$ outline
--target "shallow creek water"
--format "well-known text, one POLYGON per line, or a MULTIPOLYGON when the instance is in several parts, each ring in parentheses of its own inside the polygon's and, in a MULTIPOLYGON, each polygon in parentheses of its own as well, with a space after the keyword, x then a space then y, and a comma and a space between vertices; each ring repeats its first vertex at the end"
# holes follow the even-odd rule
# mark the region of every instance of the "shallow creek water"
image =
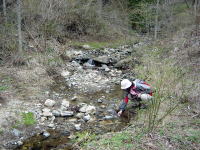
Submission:
MULTIPOLYGON (((101 119, 107 114, 105 113, 109 108, 109 107, 116 111, 119 104, 122 97, 122 91, 121 91, 119 86, 115 85, 112 89, 109 89, 109 92, 101 91, 95 93, 89 94, 87 93, 83 94, 79 94, 80 98, 78 101, 75 101, 71 103, 75 106, 79 104, 77 103, 85 103, 90 104, 96 107, 97 109, 97 113, 95 114, 96 120, 92 122, 86 122, 82 124, 84 124, 81 131, 77 131, 73 130, 68 132, 61 130, 49 130, 47 131, 51 134, 50 135, 49 137, 44 137, 41 133, 34 136, 29 139, 25 140, 23 145, 17 148, 16 150, 70 150, 75 149, 71 147, 75 141, 70 140, 69 135, 71 134, 75 135, 78 132, 86 131, 91 132, 95 134, 101 134, 109 132, 114 132, 122 130, 123 128, 127 126, 130 120, 130 116, 134 116, 134 114, 129 112, 125 112, 123 116, 119 118, 120 117, 115 117, 111 119, 101 119), (103 102, 98 104, 97 100, 103 97, 103 102)), ((57 80, 57 83, 50 89, 52 89, 50 95, 54 93, 58 93, 64 98, 68 99, 74 95, 75 91, 68 88, 63 84, 62 80, 57 80)), ((58 122, 67 122, 68 120, 64 118, 60 117, 56 118, 57 123, 58 122)))

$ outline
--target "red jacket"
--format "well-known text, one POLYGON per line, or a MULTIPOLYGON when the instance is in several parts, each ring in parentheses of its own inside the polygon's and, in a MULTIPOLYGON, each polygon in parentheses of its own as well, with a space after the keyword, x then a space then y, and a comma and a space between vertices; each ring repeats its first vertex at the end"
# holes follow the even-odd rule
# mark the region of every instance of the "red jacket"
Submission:
POLYGON ((142 100, 138 97, 138 95, 143 93, 148 94, 152 96, 152 93, 151 86, 145 82, 137 79, 132 83, 132 86, 124 91, 124 97, 123 101, 120 106, 119 109, 121 110, 125 110, 126 107, 128 103, 129 99, 129 94, 132 98, 130 99, 134 100, 134 99, 138 100, 142 100))

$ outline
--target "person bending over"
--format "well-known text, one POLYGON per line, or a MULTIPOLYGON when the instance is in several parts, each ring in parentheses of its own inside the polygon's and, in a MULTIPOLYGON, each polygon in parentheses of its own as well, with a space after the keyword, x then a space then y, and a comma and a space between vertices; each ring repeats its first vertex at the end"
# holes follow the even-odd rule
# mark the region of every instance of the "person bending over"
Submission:
POLYGON ((131 82, 131 81, 127 79, 123 79, 121 82, 121 88, 124 92, 124 98, 122 102, 119 107, 119 109, 118 116, 122 116, 121 115, 125 110, 128 103, 129 99, 133 101, 137 101, 139 102, 143 100, 145 100, 146 101, 151 99, 152 97, 152 90, 150 86, 150 85, 143 81, 138 79, 135 79, 135 80, 131 82))

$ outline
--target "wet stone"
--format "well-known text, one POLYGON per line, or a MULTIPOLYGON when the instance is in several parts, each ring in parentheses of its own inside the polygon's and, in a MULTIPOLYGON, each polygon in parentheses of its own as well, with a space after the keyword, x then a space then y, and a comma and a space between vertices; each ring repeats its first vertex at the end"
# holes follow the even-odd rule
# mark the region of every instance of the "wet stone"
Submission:
POLYGON ((83 117, 84 122, 85 121, 89 121, 91 118, 91 116, 89 115, 87 115, 83 117))
POLYGON ((43 136, 47 138, 48 137, 50 136, 50 133, 46 131, 44 131, 43 134, 43 136))
POLYGON ((107 112, 113 115, 117 114, 115 113, 117 112, 113 109, 108 109, 107 112))
POLYGON ((61 114, 62 117, 69 117, 74 115, 73 111, 62 111, 61 114))
POLYGON ((60 111, 56 110, 53 110, 52 113, 55 117, 57 117, 61 116, 61 115, 60 111))
POLYGON ((102 103, 104 101, 102 99, 98 99, 97 101, 98 103, 102 103))
POLYGON ((81 124, 76 124, 74 125, 76 130, 79 131, 81 130, 81 124))
POLYGON ((68 131, 62 131, 61 134, 63 136, 70 136, 70 132, 68 131))
POLYGON ((109 120, 114 119, 114 116, 108 116, 108 115, 102 118, 105 120, 109 120))

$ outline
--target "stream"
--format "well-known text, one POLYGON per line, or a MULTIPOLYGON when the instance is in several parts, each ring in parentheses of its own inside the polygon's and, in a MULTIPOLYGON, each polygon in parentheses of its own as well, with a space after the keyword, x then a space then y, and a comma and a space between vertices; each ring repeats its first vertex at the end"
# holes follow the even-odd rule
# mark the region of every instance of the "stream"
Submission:
MULTIPOLYGON (((66 117, 56 117, 55 121, 58 125, 56 129, 50 129, 46 131, 49 133, 49 136, 44 136, 44 133, 39 133, 23 142, 23 145, 15 149, 18 150, 48 150, 50 149, 69 150, 73 149, 72 146, 74 144, 74 140, 71 140, 70 135, 74 135, 78 132, 86 131, 97 135, 102 134, 109 132, 116 132, 121 130, 128 125, 131 116, 130 112, 125 112, 123 116, 119 118, 116 113, 117 108, 119 103, 122 96, 122 92, 119 86, 115 85, 109 92, 101 91, 91 94, 85 94, 79 95, 80 100, 72 102, 72 109, 80 103, 85 103, 94 105, 96 108, 96 113, 94 114, 95 120, 90 122, 84 122, 81 120, 77 120, 72 117, 64 118, 66 117), (66 130, 69 121, 74 119, 73 123, 77 123, 81 122, 81 130, 77 131, 72 128, 66 130)), ((74 94, 74 90, 71 90, 63 85, 64 82, 59 78, 54 86, 51 87, 51 91, 50 95, 55 98, 55 93, 60 95, 64 98, 69 98, 74 94)))
MULTIPOLYGON (((132 52, 131 48, 126 49, 122 48, 118 49, 107 50, 103 53, 95 55, 94 61, 90 59, 85 59, 86 54, 91 58, 93 54, 83 53, 79 51, 75 53, 74 51, 70 52, 73 57, 76 53, 79 57, 74 61, 68 62, 66 65, 67 70, 63 70, 61 75, 55 71, 48 71, 50 76, 53 76, 55 83, 50 87, 50 91, 48 93, 48 98, 52 99, 57 102, 51 110, 62 111, 63 99, 71 104, 64 112, 69 116, 62 116, 62 112, 58 115, 43 117, 44 119, 42 123, 43 127, 45 125, 44 131, 24 140, 22 145, 17 147, 15 150, 58 150, 70 150, 74 149, 72 144, 76 143, 76 133, 89 132, 96 135, 101 135, 108 132, 116 132, 121 130, 128 126, 131 119, 134 119, 135 114, 135 108, 130 111, 125 111, 121 117, 117 117, 117 110, 122 99, 122 91, 119 85, 121 78, 128 77, 132 77, 133 73, 130 72, 130 67, 125 66, 126 69, 122 68, 116 68, 110 60, 113 60, 117 58, 120 60, 124 58, 132 52), (80 111, 84 108, 89 109, 94 109, 91 111, 80 111), (47 125, 48 122, 52 125, 47 125)), ((41 114, 44 109, 44 105, 40 110, 41 114)), ((121 64, 128 64, 128 62, 124 63, 121 64)))

